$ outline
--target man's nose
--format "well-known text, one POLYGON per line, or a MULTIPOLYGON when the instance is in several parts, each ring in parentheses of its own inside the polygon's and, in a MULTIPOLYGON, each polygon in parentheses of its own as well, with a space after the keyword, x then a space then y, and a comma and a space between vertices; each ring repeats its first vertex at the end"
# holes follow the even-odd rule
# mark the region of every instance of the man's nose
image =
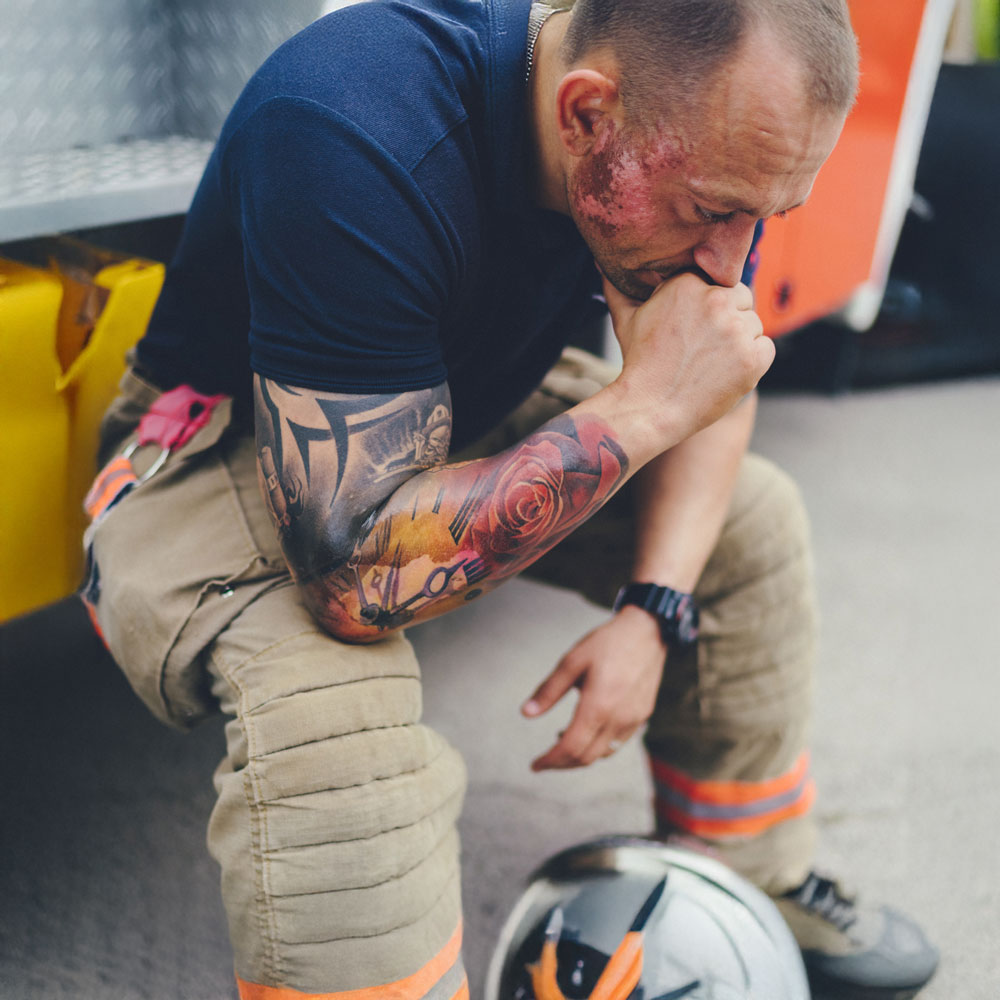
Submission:
POLYGON ((714 226, 709 235, 694 249, 693 255, 696 265, 717 284, 732 287, 740 282, 744 266, 752 244, 756 220, 742 214, 726 222, 714 226))

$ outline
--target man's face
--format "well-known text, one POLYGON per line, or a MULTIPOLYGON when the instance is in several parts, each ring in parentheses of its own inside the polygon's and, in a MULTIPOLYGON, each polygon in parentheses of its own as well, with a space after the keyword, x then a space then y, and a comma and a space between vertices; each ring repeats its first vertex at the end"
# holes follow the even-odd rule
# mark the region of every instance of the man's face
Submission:
POLYGON ((623 294, 644 301, 659 283, 680 271, 695 270, 714 283, 730 286, 738 284, 757 220, 793 209, 807 198, 819 168, 832 150, 843 125, 843 115, 811 108, 802 97, 798 74, 788 57, 765 41, 754 44, 752 57, 740 56, 716 79, 695 115, 682 126, 666 126, 639 134, 608 118, 591 151, 576 161, 566 180, 571 215, 604 274, 623 294))

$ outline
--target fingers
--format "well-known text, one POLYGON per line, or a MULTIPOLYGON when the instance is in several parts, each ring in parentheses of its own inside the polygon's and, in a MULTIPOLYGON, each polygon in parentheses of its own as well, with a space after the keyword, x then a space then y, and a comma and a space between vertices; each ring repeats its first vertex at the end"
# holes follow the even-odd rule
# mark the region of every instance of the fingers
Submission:
POLYGON ((587 698, 580 699, 569 726, 561 733, 553 746, 532 762, 531 768, 535 772, 550 769, 566 769, 586 766, 603 757, 612 756, 640 727, 632 723, 625 728, 618 722, 587 704, 587 698))
MULTIPOLYGON (((584 766, 612 753, 611 744, 619 746, 635 729, 625 734, 611 729, 606 714, 597 711, 588 698, 582 698, 577 706, 570 724, 559 736, 557 742, 544 754, 532 762, 532 770, 562 769, 584 766)), ((575 655, 571 650, 522 706, 521 713, 530 718, 544 714, 571 690, 579 685, 589 666, 589 660, 575 655)))
POLYGON ((733 301, 736 308, 742 311, 754 311, 755 302, 753 292, 747 285, 740 283, 732 288, 733 297, 733 301))
POLYGON ((757 364, 757 383, 764 376, 774 361, 776 354, 775 346, 771 338, 764 336, 760 336, 755 343, 755 353, 757 364))
POLYGON ((587 660, 573 655, 572 651, 561 659, 550 675, 538 686, 530 697, 521 707, 521 713, 528 717, 535 717, 542 714, 551 708, 579 683, 586 671, 588 666, 587 660))
POLYGON ((521 710, 529 717, 541 714, 573 688, 579 688, 579 696, 569 724, 550 748, 531 764, 534 771, 582 767, 611 754, 643 727, 652 713, 664 666, 664 651, 658 630, 653 629, 655 639, 645 627, 636 635, 633 620, 626 615, 615 617, 588 633, 565 655, 552 673, 538 688, 521 710))
MULTIPOLYGON (((727 314, 735 321, 731 329, 734 335, 733 344, 742 343, 748 367, 746 390, 753 388, 771 365, 776 354, 773 340, 765 334, 763 323, 755 308, 753 293, 746 285, 740 284, 731 288, 712 286, 710 294, 716 297, 716 303, 721 317, 727 314)), ((725 323, 720 318, 720 325, 724 327, 725 323)))
POLYGON ((574 732, 572 724, 548 751, 534 760, 531 765, 532 770, 537 772, 550 769, 569 769, 587 766, 602 758, 613 756, 636 731, 613 734, 610 730, 602 729, 595 732, 581 728, 574 732))

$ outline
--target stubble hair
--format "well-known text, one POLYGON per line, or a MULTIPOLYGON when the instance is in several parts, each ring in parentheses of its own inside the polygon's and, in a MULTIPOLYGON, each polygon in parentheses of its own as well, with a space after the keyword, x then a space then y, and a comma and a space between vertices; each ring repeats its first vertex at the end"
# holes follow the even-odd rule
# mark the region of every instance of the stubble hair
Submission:
POLYGON ((858 75, 858 49, 845 0, 575 0, 561 53, 566 64, 572 66, 596 49, 610 48, 619 66, 621 95, 627 118, 637 127, 649 128, 665 117, 686 120, 696 115, 701 98, 709 91, 714 76, 727 65, 754 32, 771 32, 801 67, 805 97, 814 108, 844 114, 856 98, 858 75))

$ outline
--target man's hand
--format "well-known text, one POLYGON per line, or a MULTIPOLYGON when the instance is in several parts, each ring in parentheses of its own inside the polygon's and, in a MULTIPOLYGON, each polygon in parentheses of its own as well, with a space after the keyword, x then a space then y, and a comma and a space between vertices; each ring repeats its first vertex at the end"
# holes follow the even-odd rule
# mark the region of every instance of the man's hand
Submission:
POLYGON ((580 696, 570 724, 551 749, 531 763, 534 771, 585 766, 611 753, 638 730, 652 714, 667 654, 657 621, 642 609, 626 605, 613 619, 590 632, 568 652, 521 709, 527 717, 536 717, 549 710, 573 687, 580 688, 580 696))
POLYGON ((754 388, 775 357, 773 341, 764 335, 761 321, 753 309, 753 295, 746 285, 727 287, 710 285, 692 273, 683 273, 660 284, 644 304, 625 297, 604 278, 604 291, 623 356, 622 378, 628 386, 628 399, 640 409, 656 430, 658 418, 675 433, 679 427, 685 437, 716 421, 754 388))

